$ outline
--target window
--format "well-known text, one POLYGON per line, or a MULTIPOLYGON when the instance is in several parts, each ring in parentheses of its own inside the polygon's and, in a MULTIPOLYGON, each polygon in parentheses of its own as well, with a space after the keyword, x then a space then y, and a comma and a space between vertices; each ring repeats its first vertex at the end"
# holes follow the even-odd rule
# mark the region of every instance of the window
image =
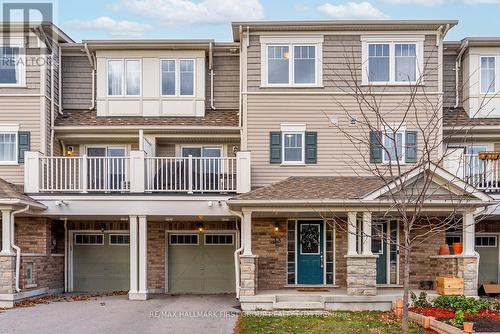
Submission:
POLYGON ((176 95, 176 89, 175 60, 161 60, 162 82, 162 95, 168 96, 169 95, 176 95))
POLYGON ((492 93, 496 91, 496 82, 495 77, 496 69, 495 71, 496 65, 495 60, 496 60, 494 56, 489 56, 485 57, 480 57, 480 68, 481 68, 480 72, 481 80, 480 78, 481 84, 481 93, 492 93))
POLYGON ((417 65, 416 52, 416 44, 395 44, 395 80, 399 82, 416 82, 416 69, 417 65))
POLYGON ((389 74, 390 76, 389 65, 390 60, 389 57, 389 44, 370 44, 369 47, 369 82, 385 82, 389 81, 389 74))
POLYGON ((0 132, 0 163, 17 163, 18 145, 17 143, 18 139, 18 135, 17 131, 15 132, 0 132))
POLYGON ((445 241, 447 245, 452 246, 454 242, 455 243, 459 243, 462 242, 462 237, 459 235, 447 235, 445 239, 447 241, 445 241))
POLYGON ((233 245, 233 234, 206 234, 205 237, 205 244, 208 245, 233 245))
POLYGON ((109 244, 112 245, 129 245, 130 243, 130 236, 127 234, 110 234, 109 244))
POLYGON ((191 59, 167 59, 165 60, 161 60, 161 94, 164 96, 195 96, 195 60, 191 59))
POLYGON ((475 243, 476 247, 497 247, 497 236, 476 236, 475 239, 475 243))
POLYGON ((104 245, 104 235, 102 234, 75 234, 74 239, 75 246, 76 245, 104 245))
POLYGON ((284 37, 260 36, 261 50, 261 86, 317 86, 322 84, 322 67, 321 65, 323 37, 312 36, 290 37, 284 37))
POLYGON ((169 239, 171 245, 198 245, 199 243, 198 237, 199 238, 198 234, 170 234, 169 239))
POLYGON ((424 37, 408 37, 407 39, 395 40, 367 36, 362 38, 362 53, 363 71, 362 76, 364 84, 405 84, 418 82, 421 72, 419 67, 422 63, 423 59, 423 45, 424 37))
POLYGON ((9 45, 0 46, 0 86, 17 86, 24 85, 25 77, 25 72, 24 49, 22 45, 22 41, 11 41, 9 45))
POLYGON ((295 133, 283 132, 283 163, 304 163, 304 133, 295 133))
POLYGON ((33 273, 33 264, 32 262, 28 262, 27 264, 26 262, 26 270, 25 275, 26 285, 29 286, 34 284, 33 273))
POLYGON ((397 161, 402 162, 404 161, 404 154, 403 147, 405 146, 404 139, 405 138, 404 131, 399 131, 397 132, 385 132, 383 135, 383 162, 397 161))
POLYGON ((112 60, 108 60, 108 96, 139 96, 141 89, 141 61, 137 59, 125 59, 127 60, 120 59, 112 60))

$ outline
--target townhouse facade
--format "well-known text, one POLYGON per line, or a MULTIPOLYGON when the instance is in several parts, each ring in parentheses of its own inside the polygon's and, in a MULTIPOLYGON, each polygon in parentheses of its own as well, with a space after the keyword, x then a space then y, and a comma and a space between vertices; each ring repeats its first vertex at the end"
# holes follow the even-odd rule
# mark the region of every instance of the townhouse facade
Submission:
POLYGON ((495 109, 497 87, 484 89, 496 77, 497 41, 468 39, 461 42, 443 42, 447 32, 457 21, 314 21, 310 22, 233 22, 233 42, 221 43, 211 40, 85 40, 78 44, 52 24, 34 26, 11 37, 12 45, 2 48, 4 57, 11 59, 34 54, 45 60, 43 67, 19 61, 0 68, 0 136, 1 141, 0 189, 2 250, 0 254, 0 301, 9 307, 17 300, 46 293, 127 291, 130 300, 143 300, 153 293, 235 293, 244 310, 294 308, 327 309, 388 309, 401 292, 402 277, 401 221, 386 218, 392 207, 388 195, 396 186, 373 173, 389 174, 396 159, 404 177, 403 187, 419 184, 424 173, 433 173, 432 194, 423 205, 423 211, 443 219, 452 215, 463 222, 463 227, 451 232, 444 231, 422 241, 412 255, 411 287, 415 288, 441 274, 464 277, 466 295, 476 295, 478 284, 498 280, 498 229, 495 217, 496 160, 479 158, 494 155, 495 109), (461 255, 436 256, 440 244, 462 241, 463 251, 461 255), (439 144, 427 153, 427 139, 420 129, 428 129, 439 144), (484 95, 490 98, 491 113, 481 113, 484 95), (408 112, 408 105, 419 112, 408 112))

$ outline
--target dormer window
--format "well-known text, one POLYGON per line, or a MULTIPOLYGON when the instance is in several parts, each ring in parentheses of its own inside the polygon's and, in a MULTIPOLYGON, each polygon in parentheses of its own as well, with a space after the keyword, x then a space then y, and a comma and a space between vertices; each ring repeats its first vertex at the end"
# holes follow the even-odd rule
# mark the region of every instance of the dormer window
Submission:
POLYGON ((497 87, 498 84, 495 78, 496 74, 496 61, 497 57, 493 56, 482 56, 480 59, 480 75, 481 93, 487 94, 490 93, 494 93, 499 90, 497 87))
POLYGON ((161 62, 161 95, 166 96, 194 96, 195 86, 195 63, 194 59, 163 59, 161 62))
POLYGON ((320 86, 322 83, 322 69, 321 62, 323 37, 303 37, 299 38, 283 37, 273 37, 261 36, 262 86, 275 87, 292 86, 296 87, 320 86))
POLYGON ((141 60, 137 59, 109 59, 107 63, 108 92, 108 96, 139 96, 141 93, 141 60))

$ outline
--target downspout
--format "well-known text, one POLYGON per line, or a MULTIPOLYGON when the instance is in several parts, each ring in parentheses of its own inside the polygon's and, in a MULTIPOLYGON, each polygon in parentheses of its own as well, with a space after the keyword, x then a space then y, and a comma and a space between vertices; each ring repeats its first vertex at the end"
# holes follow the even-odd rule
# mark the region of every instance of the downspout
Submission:
POLYGON ((242 89, 243 85, 242 64, 241 40, 242 32, 243 30, 241 24, 239 27, 240 44, 239 61, 240 66, 239 67, 240 71, 239 76, 240 74, 239 87, 239 116, 239 126, 241 129, 242 125, 242 116, 243 108, 242 89))
POLYGON ((58 98, 59 106, 58 111, 62 116, 62 52, 61 47, 59 44, 58 53, 59 51, 58 58, 58 63, 59 69, 58 67, 59 77, 58 81, 59 87, 59 100, 58 98))
POLYGON ((68 292, 68 245, 67 226, 67 218, 65 218, 64 221, 64 255, 65 253, 64 260, 64 292, 68 292))
POLYGON ((50 142, 50 155, 53 156, 54 150, 54 140, 55 134, 54 127, 55 121, 54 122, 55 115, 54 117, 55 107, 55 102, 54 98, 55 98, 54 90, 55 86, 54 81, 54 73, 55 75, 54 66, 55 60, 54 53, 52 53, 51 56, 51 73, 50 71, 51 79, 51 90, 50 94, 51 102, 51 111, 50 142))
POLYGON ((214 78, 213 59, 213 44, 211 41, 209 44, 209 65, 210 85, 210 107, 212 110, 216 110, 216 108, 214 104, 214 78))
MULTIPOLYGON (((238 227, 238 224, 236 224, 236 228, 240 233, 240 246, 239 248, 235 250, 234 254, 235 274, 235 283, 236 295, 236 299, 239 299, 240 295, 240 261, 239 256, 243 250, 244 248, 242 243, 241 242, 241 232, 238 227)), ((239 217, 241 223, 243 220, 243 215, 240 213, 232 210, 228 210, 231 211, 229 212, 239 217)))
POLYGON ((459 70, 461 66, 461 60, 463 55, 467 48, 469 43, 468 40, 464 40, 466 41, 460 46, 459 54, 458 54, 456 59, 455 74, 456 87, 455 88, 455 95, 456 93, 454 109, 458 108, 459 102, 459 70))
POLYGON ((15 288, 16 292, 20 292, 21 290, 19 286, 20 269, 21 261, 21 248, 16 245, 15 244, 15 239, 14 235, 15 233, 15 229, 14 216, 17 214, 23 213, 29 210, 29 206, 28 204, 25 208, 15 211, 14 210, 11 214, 11 247, 15 250, 16 254, 15 280, 15 288))
POLYGON ((88 48, 88 44, 86 43, 85 42, 84 47, 85 51, 87 55, 89 62, 92 68, 92 90, 91 95, 92 93, 92 99, 91 106, 89 109, 89 110, 93 110, 95 107, 95 72, 96 72, 95 68, 95 64, 94 59, 90 52, 88 48))

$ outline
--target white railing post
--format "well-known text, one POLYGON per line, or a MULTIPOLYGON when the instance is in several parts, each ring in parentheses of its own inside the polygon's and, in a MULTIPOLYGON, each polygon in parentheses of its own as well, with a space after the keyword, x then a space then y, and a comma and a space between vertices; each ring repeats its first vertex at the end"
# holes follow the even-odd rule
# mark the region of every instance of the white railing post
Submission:
POLYGON ((192 155, 189 155, 188 158, 188 193, 191 194, 193 193, 193 159, 192 155))
POLYGON ((446 158, 444 161, 444 168, 457 177, 462 180, 464 179, 465 166, 466 166, 465 158, 463 152, 463 148, 449 148, 446 153, 446 158))
POLYGON ((40 152, 32 151, 26 151, 24 159, 24 191, 27 193, 40 193, 40 163, 41 163, 40 159, 42 155, 40 152))
POLYGON ((250 152, 237 152, 236 171, 236 193, 243 193, 251 191, 251 156, 250 152))
POLYGON ((145 192, 145 151, 130 151, 130 192, 141 193, 145 192))
POLYGON ((82 162, 81 171, 82 169, 81 180, 82 183, 81 188, 83 193, 87 193, 88 187, 88 162, 87 155, 84 154, 82 157, 82 162))

